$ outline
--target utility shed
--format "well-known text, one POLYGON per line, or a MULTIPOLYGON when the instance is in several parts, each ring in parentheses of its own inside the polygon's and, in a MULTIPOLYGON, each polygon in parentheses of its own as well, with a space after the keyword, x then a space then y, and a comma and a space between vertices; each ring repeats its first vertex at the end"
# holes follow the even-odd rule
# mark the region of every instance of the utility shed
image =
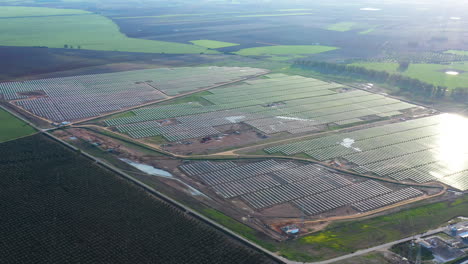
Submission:
POLYGON ((468 239, 468 232, 465 232, 458 235, 463 239, 466 240, 468 239))

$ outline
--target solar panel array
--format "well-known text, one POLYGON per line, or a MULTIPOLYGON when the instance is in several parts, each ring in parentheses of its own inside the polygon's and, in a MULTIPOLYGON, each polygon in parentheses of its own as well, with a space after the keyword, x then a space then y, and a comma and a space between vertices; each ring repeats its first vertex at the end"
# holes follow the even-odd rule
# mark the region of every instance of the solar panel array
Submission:
POLYGON ((370 211, 386 206, 417 197, 424 195, 421 191, 411 187, 403 189, 390 193, 379 196, 360 202, 352 204, 352 207, 361 212, 370 211))
POLYGON ((320 130, 325 125, 330 124, 347 125, 358 122, 362 122, 364 117, 372 116, 376 118, 380 118, 403 114, 399 112, 416 106, 380 95, 358 90, 342 93, 336 91, 341 85, 298 76, 291 76, 274 74, 262 79, 244 81, 242 84, 216 88, 209 91, 212 93, 202 97, 212 105, 202 105, 198 103, 190 103, 150 107, 133 111, 134 116, 111 119, 106 121, 107 126, 115 126, 121 133, 126 133, 135 138, 141 138, 161 135, 171 141, 219 134, 215 127, 235 123, 242 123, 247 124, 264 133, 269 134, 284 132, 295 134, 320 130), (174 118, 177 122, 171 126, 175 128, 147 127, 148 121, 169 119, 174 118), (128 124, 135 124, 130 131, 128 124), (184 132, 193 130, 193 134, 184 132))
POLYGON ((264 150, 269 153, 275 153, 280 152, 286 155, 292 155, 300 153, 305 153, 318 160, 324 161, 338 158, 342 158, 357 166, 355 170, 361 173, 367 173, 371 172, 380 176, 390 177, 397 180, 410 180, 420 183, 432 181, 440 181, 461 190, 468 190, 468 119, 459 116, 448 114, 434 116, 360 130, 347 133, 342 133, 268 148, 264 150))
POLYGON ((357 202, 377 197, 381 195, 387 194, 392 192, 392 190, 375 181, 369 180, 364 182, 343 187, 300 199, 293 203, 300 208, 306 213, 310 215, 316 215, 357 202))
POLYGON ((261 210, 273 206, 288 203, 299 208, 308 214, 313 215, 327 212, 343 206, 352 206, 362 208, 369 207, 374 204, 382 204, 382 206, 374 206, 371 210, 393 203, 410 199, 423 193, 410 187, 409 191, 395 191, 375 181, 355 182, 349 180, 345 177, 314 164, 297 164, 292 162, 269 160, 237 165, 232 162, 218 162, 204 161, 181 165, 179 168, 189 176, 201 181, 209 186, 219 195, 226 199, 239 198, 243 200, 253 208, 261 210), (368 204, 357 204, 361 201, 368 201, 368 204), (400 198, 396 197, 401 194, 400 198))
POLYGON ((221 85, 267 72, 265 70, 252 68, 228 67, 197 67, 195 68, 164 68, 78 76, 27 81, 21 82, 12 82, 0 83, 0 96, 9 101, 16 100, 16 104, 34 114, 56 122, 68 121, 97 116, 101 114, 136 106, 161 99, 167 98, 167 95, 175 95, 185 92, 221 85), (35 92, 36 98, 29 98, 27 93, 35 92))

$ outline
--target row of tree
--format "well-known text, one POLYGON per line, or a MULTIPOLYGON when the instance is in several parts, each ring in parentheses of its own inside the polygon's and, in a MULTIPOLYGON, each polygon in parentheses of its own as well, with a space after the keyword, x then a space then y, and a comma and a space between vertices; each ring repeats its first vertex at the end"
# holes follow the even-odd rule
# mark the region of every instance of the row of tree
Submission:
MULTIPOLYGON (((325 62, 317 61, 299 60, 294 63, 295 66, 313 70, 320 73, 327 74, 353 77, 354 78, 364 79, 372 82, 385 83, 398 87, 403 91, 408 92, 415 95, 422 96, 426 98, 442 98, 447 96, 448 87, 442 86, 438 86, 399 74, 392 74, 385 71, 379 71, 357 66, 325 62)), ((468 88, 458 88, 453 90, 452 89, 451 97, 459 101, 467 101, 468 97, 468 88)), ((404 67, 408 65, 400 65, 404 67)))
MULTIPOLYGON (((64 44, 64 48, 67 49, 69 48, 72 49, 75 47, 72 45, 64 44)), ((81 49, 81 46, 79 45, 78 44, 77 49, 81 49)))

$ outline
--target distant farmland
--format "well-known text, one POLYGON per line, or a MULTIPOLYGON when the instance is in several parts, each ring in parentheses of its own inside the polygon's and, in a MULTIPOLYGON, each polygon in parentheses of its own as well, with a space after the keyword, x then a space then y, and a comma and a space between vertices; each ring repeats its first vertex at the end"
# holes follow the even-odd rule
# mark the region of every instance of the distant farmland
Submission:
POLYGON ((357 23, 353 22, 343 22, 339 23, 333 24, 327 27, 328 30, 343 32, 349 31, 355 27, 357 23))
POLYGON ((0 9, 0 18, 17 17, 24 17, 43 16, 72 15, 91 14, 91 13, 83 10, 67 9, 44 8, 40 7, 32 7, 10 6, 2 6, 0 9))
POLYGON ((354 63, 350 65, 361 66, 372 70, 385 71, 391 73, 397 73, 429 83, 436 85, 445 86, 451 89, 468 87, 468 62, 456 62, 444 65, 440 64, 411 63, 407 70, 402 72, 398 71, 399 63, 383 62, 363 62, 361 63, 354 63), (446 74, 446 71, 454 71, 460 73, 457 75, 452 75, 446 74))
POLYGON ((228 47, 236 46, 240 44, 226 42, 211 40, 194 40, 189 42, 199 46, 208 48, 213 49, 228 47))
POLYGON ((271 259, 238 243, 218 231, 149 195, 143 190, 118 177, 114 174, 95 165, 88 160, 41 135, 34 136, 0 144, 0 194, 2 201, 2 224, 0 230, 2 241, 0 248, 2 263, 197 263, 201 264, 236 263, 274 263, 271 259))
POLYGON ((114 24, 111 20, 103 16, 77 10, 68 10, 42 8, 5 7, 0 7, 0 16, 6 16, 10 15, 15 17, 2 19, 2 23, 0 23, 0 31, 4 32, 0 35, 0 45, 7 46, 43 46, 51 48, 66 48, 111 51, 142 52, 155 53, 217 53, 200 46, 162 41, 157 41, 129 38, 120 32, 118 26, 114 24), (58 14, 64 14, 59 16, 53 16, 58 14))
POLYGON ((271 46, 250 48, 242 49, 235 53, 244 56, 279 55, 300 55, 315 54, 335 50, 338 48, 334 47, 315 45, 278 45, 276 46, 271 46))

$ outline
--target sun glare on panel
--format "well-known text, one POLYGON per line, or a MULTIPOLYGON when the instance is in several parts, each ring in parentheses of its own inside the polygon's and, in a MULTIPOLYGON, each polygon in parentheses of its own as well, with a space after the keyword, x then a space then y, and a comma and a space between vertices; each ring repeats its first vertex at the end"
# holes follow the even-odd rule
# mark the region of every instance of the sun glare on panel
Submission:
POLYGON ((456 172, 466 169, 468 162, 468 119, 458 115, 450 114, 444 114, 442 120, 439 126, 440 135, 437 144, 437 157, 444 166, 451 172, 456 172))

